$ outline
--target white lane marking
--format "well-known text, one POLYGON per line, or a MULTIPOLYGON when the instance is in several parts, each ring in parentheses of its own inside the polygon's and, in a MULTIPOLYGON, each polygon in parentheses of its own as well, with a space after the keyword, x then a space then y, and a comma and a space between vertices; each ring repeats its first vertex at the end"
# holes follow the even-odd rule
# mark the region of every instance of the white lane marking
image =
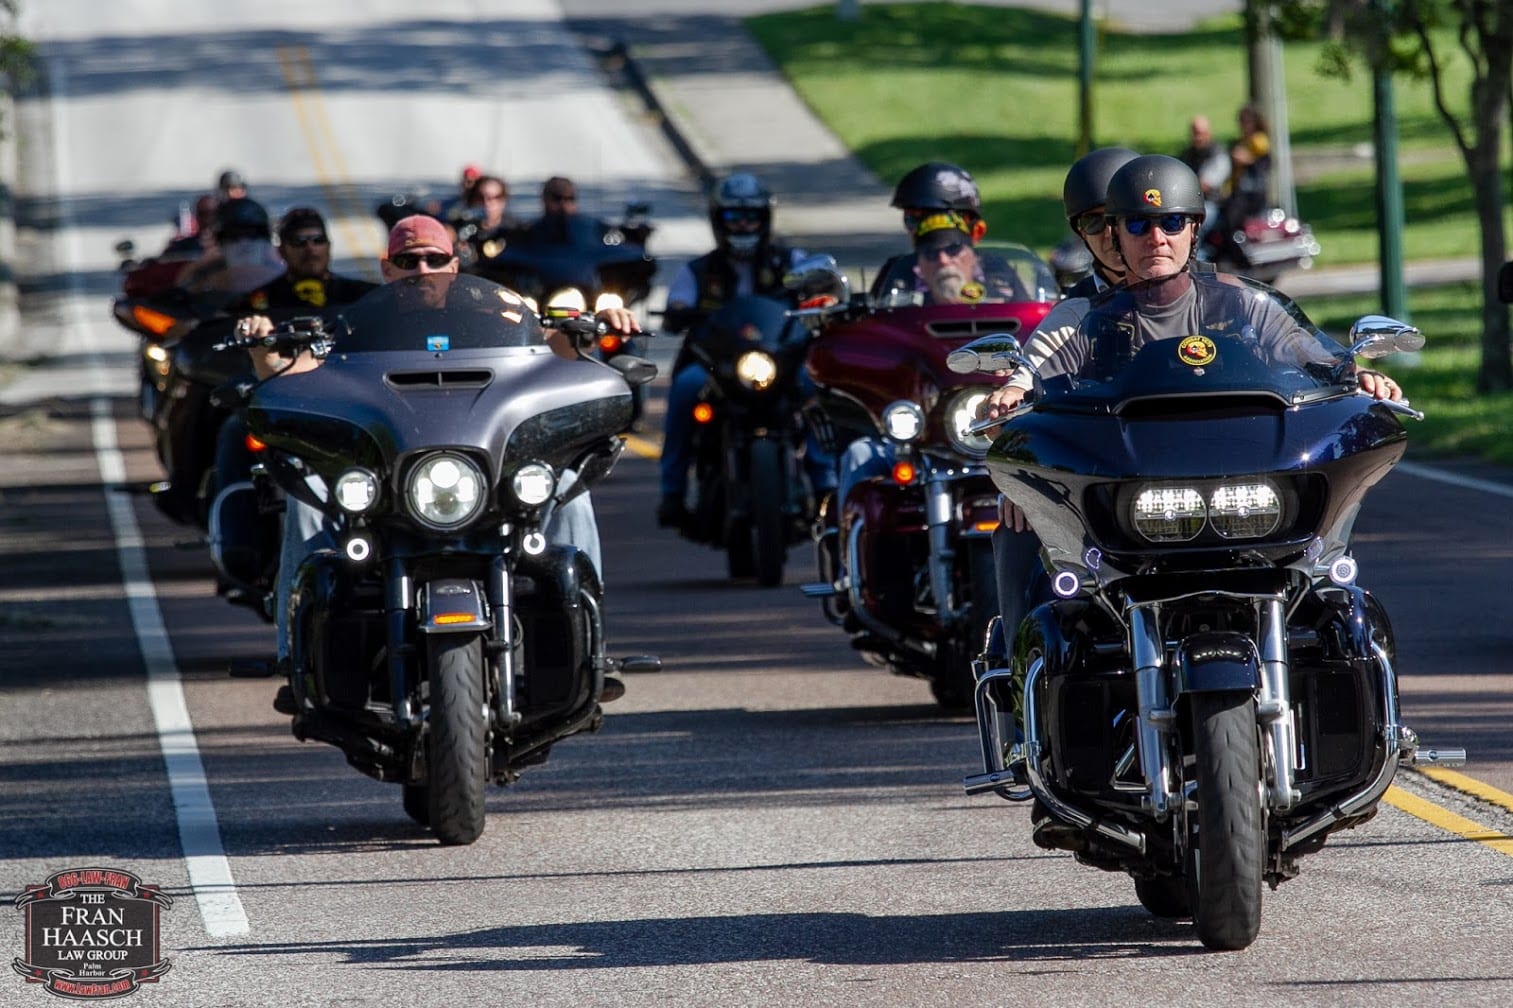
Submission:
POLYGON ((1396 471, 1415 477, 1501 496, 1513 498, 1513 485, 1504 484, 1472 477, 1463 476, 1423 465, 1401 462, 1394 467, 1396 471))
POLYGON ((148 701, 155 721, 177 819, 178 831, 189 878, 207 934, 214 938, 247 934, 249 926, 224 850, 217 818, 185 698, 181 680, 147 566, 142 536, 128 495, 110 489, 125 483, 125 465, 116 441, 111 401, 98 398, 92 400, 93 439, 130 614, 147 672, 148 701))

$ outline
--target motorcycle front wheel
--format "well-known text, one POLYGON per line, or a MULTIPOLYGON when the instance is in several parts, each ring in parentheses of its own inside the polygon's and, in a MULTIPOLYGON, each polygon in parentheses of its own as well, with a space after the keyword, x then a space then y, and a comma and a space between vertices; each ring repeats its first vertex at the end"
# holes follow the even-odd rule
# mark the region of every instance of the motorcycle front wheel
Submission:
POLYGON ((1191 693, 1190 698, 1198 801, 1196 850, 1189 850, 1188 875, 1192 913, 1200 941, 1211 950, 1239 950, 1250 946, 1260 931, 1262 880, 1266 846, 1259 785, 1261 769, 1254 697, 1248 692, 1191 693))
POLYGON ((785 506, 787 500, 781 444, 773 439, 760 439, 753 442, 751 448, 749 494, 751 513, 751 548, 756 579, 762 587, 774 587, 782 582, 788 542, 785 506))
POLYGON ((477 635, 445 634, 432 636, 428 643, 430 691, 427 746, 429 805, 429 826, 443 845, 470 845, 482 834, 485 821, 484 795, 486 773, 484 693, 484 657, 481 638, 477 635))

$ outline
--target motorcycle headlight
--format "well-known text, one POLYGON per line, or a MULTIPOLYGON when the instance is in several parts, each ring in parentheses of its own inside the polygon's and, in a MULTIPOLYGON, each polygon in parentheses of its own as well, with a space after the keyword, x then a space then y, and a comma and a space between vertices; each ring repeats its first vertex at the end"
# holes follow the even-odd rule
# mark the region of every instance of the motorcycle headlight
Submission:
POLYGON ((924 431, 925 423, 925 414, 918 404, 907 400, 900 400, 889 404, 883 411, 882 420, 885 433, 891 439, 906 443, 912 442, 918 439, 924 431))
POLYGON ((449 530, 462 527, 479 514, 484 505, 486 481, 483 473, 471 459, 455 453, 443 452, 429 456, 412 468, 406 482, 406 497, 413 516, 421 523, 440 530, 449 530))
POLYGON ((1256 538, 1267 536, 1276 530, 1282 519, 1282 506, 1276 487, 1268 481, 1218 485, 1210 494, 1208 504, 1208 520, 1218 534, 1227 539, 1256 538))
POLYGON ((968 433, 968 427, 977 419, 980 406, 988 398, 989 390, 981 387, 972 387, 958 390, 948 398, 943 417, 947 438, 953 448, 964 455, 979 458, 985 456, 993 439, 984 433, 968 433))
POLYGON ((548 314, 554 311, 583 313, 587 310, 587 301, 583 292, 575 287, 567 287, 556 290, 550 294, 546 302, 548 314))
POLYGON ((544 463, 533 461, 521 465, 512 476, 510 483, 510 491, 519 503, 528 507, 538 507, 551 498, 556 488, 556 477, 551 467, 544 463))
POLYGON ((623 297, 617 293, 611 292, 602 292, 595 298, 594 309, 595 313, 604 310, 612 308, 625 308, 623 297))
POLYGON ((333 492, 336 503, 345 511, 355 514, 359 514, 369 510, 376 504, 379 496, 379 482, 374 474, 365 469, 356 468, 345 471, 335 481, 333 492))
POLYGON ((753 350, 742 354, 735 363, 735 374, 739 381, 746 387, 756 391, 764 391, 773 385, 776 380, 778 371, 775 360, 766 352, 753 350))
POLYGON ((1151 542, 1185 542, 1196 538, 1205 524, 1207 511, 1203 495, 1197 488, 1188 486, 1147 486, 1136 496, 1131 506, 1131 521, 1137 532, 1151 542))

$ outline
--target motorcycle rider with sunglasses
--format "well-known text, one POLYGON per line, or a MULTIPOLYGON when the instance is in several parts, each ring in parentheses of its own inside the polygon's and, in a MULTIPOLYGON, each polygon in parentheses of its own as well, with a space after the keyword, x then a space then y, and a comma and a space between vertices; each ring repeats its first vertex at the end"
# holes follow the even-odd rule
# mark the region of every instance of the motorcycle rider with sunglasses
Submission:
MULTIPOLYGON (((1078 233, 1100 238, 1088 243, 1100 265, 1109 266, 1099 251, 1105 241, 1122 270, 1125 284, 1146 283, 1149 293, 1141 298, 1140 342, 1188 335, 1187 303, 1194 299, 1193 287, 1179 279, 1192 270, 1212 270, 1195 260, 1196 235, 1204 216, 1203 194, 1196 174, 1180 160, 1162 155, 1146 155, 1127 159, 1109 174, 1102 213, 1104 226, 1088 229, 1085 216, 1078 233)), ((1035 578, 1039 544, 1022 511, 1006 498, 1000 498, 1000 527, 994 537, 995 566, 999 584, 1003 634, 1011 641, 1027 604, 1022 588, 1035 578)), ((1090 359, 1090 346, 1080 324, 1089 311, 1089 296, 1065 299, 1052 310, 1024 343, 1024 354, 1035 364, 1042 379, 1080 372, 1090 359)), ((1017 371, 983 403, 983 417, 1004 417, 1019 406, 1032 387, 1032 376, 1017 371)), ((1401 388, 1384 374, 1364 370, 1358 373, 1362 391, 1379 399, 1402 399, 1401 388)), ((1287 332, 1291 326, 1256 320, 1257 332, 1287 332)), ((1068 174, 1067 210, 1072 217, 1072 177, 1068 174)), ((1111 270, 1100 274, 1104 286, 1110 286, 1111 270)), ((989 647, 1001 653, 1003 641, 989 647)))

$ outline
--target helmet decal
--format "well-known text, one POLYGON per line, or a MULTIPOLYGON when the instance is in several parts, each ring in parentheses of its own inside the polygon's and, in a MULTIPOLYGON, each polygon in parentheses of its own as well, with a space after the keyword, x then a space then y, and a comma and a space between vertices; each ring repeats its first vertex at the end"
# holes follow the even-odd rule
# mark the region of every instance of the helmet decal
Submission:
POLYGON ((1182 339, 1179 343, 1177 351, 1179 359, 1183 364, 1198 367, 1204 366, 1213 362, 1217 355, 1217 346, 1210 338, 1200 335, 1192 335, 1182 339))
POLYGON ((1144 192, 1142 197, 1145 203, 1157 208, 1162 207, 1162 195, 1160 190, 1156 188, 1148 188, 1144 192))

